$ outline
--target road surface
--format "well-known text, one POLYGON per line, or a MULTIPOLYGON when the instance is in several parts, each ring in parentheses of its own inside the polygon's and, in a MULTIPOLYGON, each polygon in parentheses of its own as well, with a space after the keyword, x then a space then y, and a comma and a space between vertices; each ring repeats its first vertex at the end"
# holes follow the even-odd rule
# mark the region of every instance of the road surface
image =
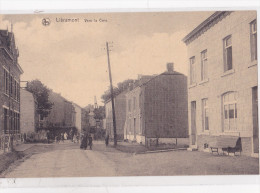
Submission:
POLYGON ((69 142, 62 144, 38 145, 32 156, 24 161, 17 164, 5 173, 3 177, 11 178, 26 177, 81 177, 104 176, 135 176, 166 175, 198 175, 241 174, 259 174, 259 164, 258 159, 244 156, 236 156, 234 157, 213 155, 209 153, 199 152, 177 151, 161 153, 156 153, 133 155, 135 154, 121 152, 111 147, 106 148, 103 142, 94 142, 93 150, 83 150, 79 149, 79 145, 69 142))

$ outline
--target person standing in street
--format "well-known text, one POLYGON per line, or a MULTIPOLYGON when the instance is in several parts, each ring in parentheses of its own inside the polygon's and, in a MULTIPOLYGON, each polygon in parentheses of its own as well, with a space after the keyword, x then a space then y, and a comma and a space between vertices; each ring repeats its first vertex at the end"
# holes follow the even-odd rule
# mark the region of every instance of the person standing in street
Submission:
POLYGON ((64 142, 64 135, 65 134, 61 133, 61 141, 64 142))
POLYGON ((87 136, 89 135, 85 134, 84 135, 82 139, 80 147, 81 149, 85 149, 86 150, 87 149, 88 141, 88 137, 87 136))
POLYGON ((50 141, 50 133, 48 129, 46 134, 47 140, 48 145, 50 141))
POLYGON ((64 140, 67 140, 68 136, 68 135, 65 131, 64 136, 64 140))
POLYGON ((93 146, 92 137, 90 133, 88 138, 90 149, 91 151, 92 149, 92 144, 93 146))
POLYGON ((109 142, 109 135, 107 135, 105 139, 106 148, 108 146, 109 142))

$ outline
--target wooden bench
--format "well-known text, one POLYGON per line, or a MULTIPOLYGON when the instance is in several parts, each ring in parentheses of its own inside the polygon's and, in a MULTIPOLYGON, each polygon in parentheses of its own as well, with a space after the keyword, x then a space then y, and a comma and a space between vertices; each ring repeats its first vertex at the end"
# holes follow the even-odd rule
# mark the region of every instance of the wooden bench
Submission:
POLYGON ((221 136, 221 137, 217 139, 216 143, 210 146, 212 154, 217 153, 218 153, 219 156, 219 150, 221 149, 224 156, 224 152, 227 152, 229 156, 229 153, 234 153, 234 156, 236 152, 240 152, 240 156, 241 155, 242 147, 241 139, 240 137, 226 136, 221 136))

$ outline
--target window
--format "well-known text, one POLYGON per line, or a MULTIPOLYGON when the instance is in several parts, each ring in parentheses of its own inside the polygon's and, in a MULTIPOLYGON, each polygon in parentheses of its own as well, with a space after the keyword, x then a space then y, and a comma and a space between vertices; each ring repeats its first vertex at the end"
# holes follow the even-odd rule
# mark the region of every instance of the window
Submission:
POLYGON ((17 81, 14 81, 14 99, 17 100, 17 81))
POLYGON ((190 60, 190 83, 191 85, 195 83, 195 57, 191 57, 190 60))
POLYGON ((203 131, 208 131, 209 129, 209 119, 208 104, 208 99, 202 99, 202 121, 203 131))
POLYGON ((8 94, 9 96, 9 73, 5 68, 4 70, 4 78, 5 90, 5 94, 8 94))
POLYGON ((8 122, 8 110, 4 108, 4 133, 7 134, 8 132, 8 128, 7 130, 8 124, 7 126, 8 122))
POLYGON ((225 72, 232 69, 233 68, 232 63, 232 40, 231 35, 225 38, 223 44, 224 42, 224 72, 225 72))
POLYGON ((237 119, 237 99, 236 92, 229 92, 225 94, 224 94, 222 98, 223 102, 223 117, 224 131, 235 130, 237 129, 236 125, 237 119))
POLYGON ((128 110, 130 113, 131 109, 131 100, 129 98, 128 103, 128 110))
POLYGON ((10 76, 10 96, 13 96, 13 76, 10 76))
POLYGON ((203 50, 205 51, 201 52, 201 80, 206 80, 208 78, 207 59, 207 50, 203 50))
POLYGON ((255 20, 251 22, 250 25, 250 35, 251 37, 250 36, 251 42, 251 61, 257 60, 257 24, 256 20, 255 20))
POLYGON ((21 102, 20 101, 20 85, 17 81, 17 101, 21 102))
POLYGON ((134 97, 133 100, 133 108, 135 111, 136 107, 136 97, 134 97))

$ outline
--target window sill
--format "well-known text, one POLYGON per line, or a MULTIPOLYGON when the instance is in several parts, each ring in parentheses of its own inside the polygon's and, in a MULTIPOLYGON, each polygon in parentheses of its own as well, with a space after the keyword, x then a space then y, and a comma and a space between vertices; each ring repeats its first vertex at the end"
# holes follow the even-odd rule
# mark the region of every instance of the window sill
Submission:
POLYGON ((206 79, 205 79, 200 82, 199 81, 199 85, 201 85, 210 81, 209 80, 208 78, 206 79))
POLYGON ((249 68, 256 66, 257 66, 257 60, 253 60, 255 61, 252 61, 248 67, 249 68))
POLYGON ((224 74, 220 76, 223 77, 233 74, 235 71, 234 69, 230 69, 232 70, 229 70, 223 73, 224 74))
POLYGON ((192 83, 194 84, 189 85, 189 88, 192 88, 197 86, 197 83, 192 83))

